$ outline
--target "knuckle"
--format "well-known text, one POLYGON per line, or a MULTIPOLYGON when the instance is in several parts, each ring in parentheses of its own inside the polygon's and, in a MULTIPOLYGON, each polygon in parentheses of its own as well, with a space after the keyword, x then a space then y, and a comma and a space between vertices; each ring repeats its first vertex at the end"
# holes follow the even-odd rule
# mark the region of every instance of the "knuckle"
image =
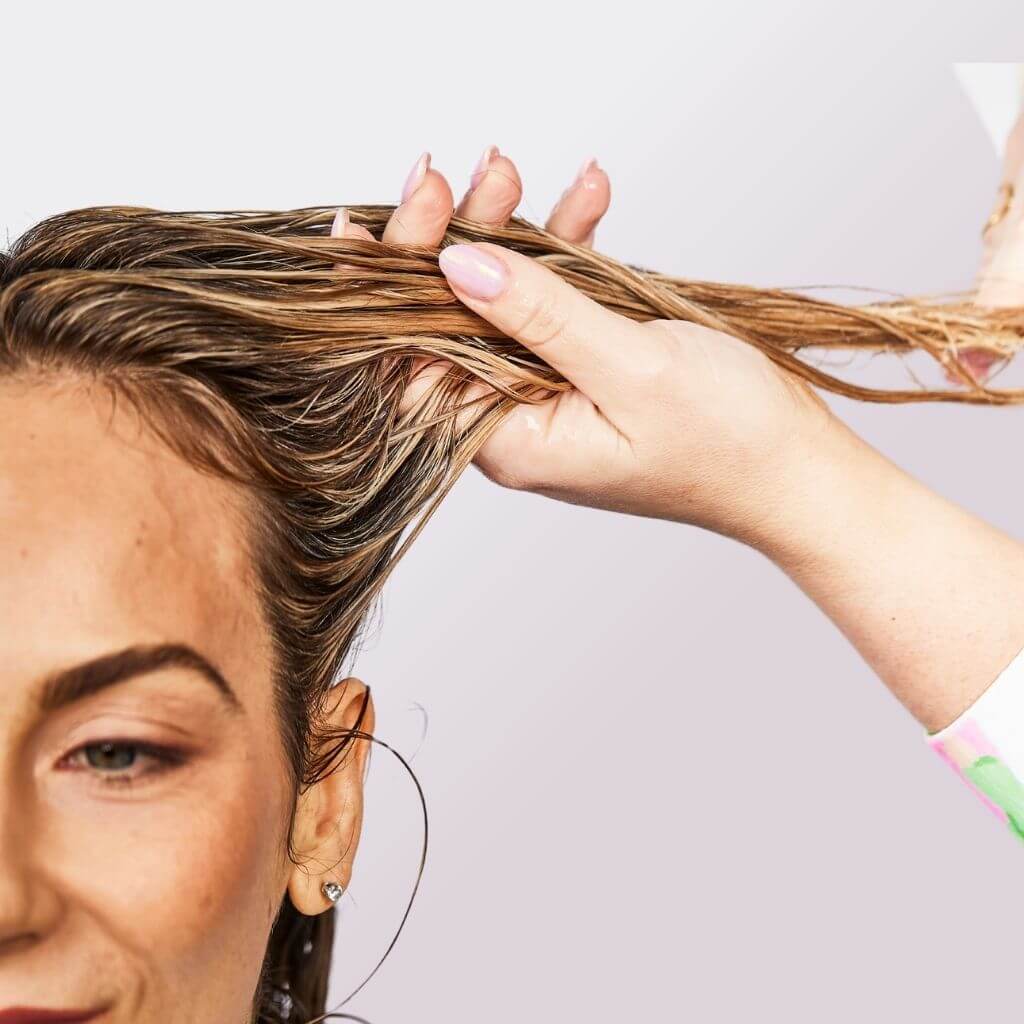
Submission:
POLYGON ((566 334, 568 327, 568 311, 557 291, 546 291, 527 307, 521 322, 515 330, 513 334, 531 348, 540 349, 566 334))
POLYGON ((506 489, 516 491, 533 491, 540 483, 540 476, 536 471, 535 459, 531 458, 529 452, 519 446, 502 445, 496 450, 492 451, 485 457, 478 457, 474 462, 487 479, 506 489))
POLYGON ((659 391, 672 387, 672 382, 681 369, 681 329, 694 326, 681 321, 653 320, 641 325, 648 331, 648 343, 640 347, 635 359, 631 360, 632 384, 646 391, 659 391))
POLYGON ((503 488, 515 491, 525 491, 530 489, 530 485, 524 474, 516 471, 506 465, 480 465, 481 472, 494 483, 503 488))
POLYGON ((496 173, 492 169, 483 180, 487 183, 489 200, 502 207, 510 205, 514 208, 522 198, 522 189, 517 180, 510 179, 507 175, 496 173))

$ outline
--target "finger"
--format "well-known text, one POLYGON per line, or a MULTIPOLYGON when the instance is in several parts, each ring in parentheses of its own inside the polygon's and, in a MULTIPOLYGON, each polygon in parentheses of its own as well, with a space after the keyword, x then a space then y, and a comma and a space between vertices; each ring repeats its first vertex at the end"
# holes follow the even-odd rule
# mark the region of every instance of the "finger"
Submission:
POLYGON ((382 234, 382 241, 397 244, 412 244, 430 246, 439 245, 447 229, 453 210, 453 194, 445 177, 430 166, 430 152, 424 152, 411 170, 404 185, 400 204, 391 215, 382 234))
POLYGON ((457 297, 480 316, 539 355, 601 408, 611 418, 629 415, 631 405, 635 405, 634 389, 658 378, 673 350, 667 338, 603 307, 536 260, 493 243, 447 246, 440 254, 439 265, 457 297))
MULTIPOLYGON (((975 304, 989 308, 1024 305, 1024 112, 1021 112, 1009 137, 1003 162, 1002 183, 994 210, 1000 217, 999 221, 985 231, 983 254, 976 284, 975 304), (1008 184, 1012 189, 1008 197, 1005 189, 1008 184)), ((957 361, 979 381, 985 381, 995 366, 1006 358, 983 349, 966 348, 957 355, 957 361)), ((946 379, 955 384, 964 383, 953 371, 946 369, 946 379)))
POLYGON ((980 277, 975 298, 976 304, 987 307, 999 307, 1024 305, 1024 175, 1019 175, 1016 184, 1016 192, 1011 205, 1001 225, 1001 239, 991 256, 980 277))
POLYGON ((987 221, 983 231, 983 250, 976 281, 978 292, 976 299, 987 305, 989 296, 987 287, 993 259, 1005 240, 1013 221, 1012 197, 1014 193, 1007 194, 1007 189, 1015 190, 1019 184, 1018 179, 1024 166, 1024 111, 1014 126, 1007 140, 999 188, 995 197, 991 216, 996 222, 987 221))
MULTIPOLYGON (((608 471, 609 465, 627 442, 594 404, 578 390, 570 389, 542 402, 517 404, 508 411, 474 455, 473 463, 489 479, 507 488, 533 490, 555 487, 562 481, 571 480, 578 486, 599 482, 608 471)), ((402 400, 403 410, 411 407, 433 388, 451 364, 441 360, 431 362, 424 356, 402 400)), ((461 410, 455 417, 457 430, 463 430, 479 415, 480 407, 476 405, 461 410)), ((472 383, 464 393, 461 403, 495 392, 483 383, 472 383)))
MULTIPOLYGON (((496 145, 489 145, 484 151, 471 176, 469 189, 454 212, 457 216, 484 224, 500 226, 506 223, 521 199, 522 185, 518 171, 512 160, 501 155, 496 145)), ((400 401, 400 411, 405 412, 420 400, 452 366, 448 361, 423 357, 414 361, 412 378, 400 401)), ((468 386, 465 396, 466 400, 478 397, 492 389, 479 384, 468 386)), ((465 419, 473 413, 471 409, 457 415, 456 420, 458 428, 465 426, 465 419)))
MULTIPOLYGON (((484 224, 505 225, 522 198, 522 181, 515 163, 493 144, 486 147, 471 176, 469 189, 455 210, 457 216, 484 224)), ((595 225, 607 208, 610 189, 601 187, 601 179, 608 181, 604 171, 598 168, 595 175, 596 160, 585 161, 572 186, 563 193, 563 198, 572 192, 568 203, 555 209, 560 215, 555 221, 554 233, 579 244, 593 244, 595 225)), ((405 412, 451 368, 449 362, 424 358, 414 362, 413 377, 400 402, 400 409, 405 412)), ((482 385, 471 385, 466 392, 466 399, 474 398, 492 390, 482 385)), ((520 416, 507 418, 501 430, 501 437, 513 431, 520 416)), ((541 421, 542 414, 535 411, 530 422, 535 425, 541 421)), ((458 416, 457 421, 472 413, 468 411, 458 416)))
POLYGON ((473 462, 484 475, 503 486, 519 490, 530 490, 557 496, 567 483, 576 494, 590 490, 596 493, 615 475, 614 467, 621 464, 623 454, 631 449, 629 443, 588 397, 576 389, 569 389, 539 404, 523 403, 514 406, 490 434, 474 456, 473 462))
POLYGON ((362 238, 373 241, 377 241, 370 231, 363 226, 354 224, 350 221, 348 212, 346 208, 340 207, 335 216, 330 232, 331 237, 362 238))
MULTIPOLYGON (((418 404, 426 394, 432 391, 443 376, 454 368, 450 361, 437 357, 422 356, 414 359, 411 379, 399 401, 400 412, 405 413, 418 404)), ((465 406, 455 416, 456 429, 460 431, 466 429, 481 413, 481 403, 473 401, 488 395, 497 395, 496 391, 482 381, 474 381, 465 385, 458 400, 459 406, 465 406)), ((503 375, 507 384, 514 384, 514 379, 509 375, 503 375)))
MULTIPOLYGON (((1002 357, 985 349, 967 348, 960 351, 957 355, 957 362, 965 368, 980 382, 984 382, 995 364, 1001 361, 1002 357)), ((946 368, 944 372, 947 381, 953 384, 960 385, 966 384, 952 369, 946 368)))
MULTIPOLYGON (((330 232, 331 237, 344 238, 360 238, 376 242, 377 241, 371 232, 363 226, 354 224, 350 221, 347 209, 340 206, 336 213, 330 232)), ((339 269, 344 269, 343 264, 334 264, 339 269)))
MULTIPOLYGON (((1002 171, 1000 178, 1000 190, 995 199, 992 213, 999 214, 1005 209, 1005 185, 1013 185, 1015 190, 1019 190, 1022 184, 1021 177, 1024 170, 1024 111, 1022 111, 1008 137, 1005 150, 1002 171)), ((1010 217, 1004 216, 998 222, 985 230, 983 236, 985 245, 980 276, 984 275, 993 254, 998 250, 1007 234, 1010 226, 1010 217)))
POLYGON ((1000 227, 1001 239, 981 273, 976 290, 975 303, 980 306, 991 308, 1014 306, 1024 306, 1024 174, 1020 174, 1016 183, 1016 191, 1011 205, 1000 227))
POLYGON ((454 212, 459 217, 488 225, 501 226, 507 223, 522 198, 522 182, 514 162, 499 152, 497 147, 492 145, 485 150, 471 176, 469 188, 454 212))
POLYGON ((609 208, 611 195, 610 181, 605 171, 597 165, 596 157, 584 162, 573 183, 565 190, 549 216, 545 226, 548 231, 565 240, 592 247, 597 225, 609 208))

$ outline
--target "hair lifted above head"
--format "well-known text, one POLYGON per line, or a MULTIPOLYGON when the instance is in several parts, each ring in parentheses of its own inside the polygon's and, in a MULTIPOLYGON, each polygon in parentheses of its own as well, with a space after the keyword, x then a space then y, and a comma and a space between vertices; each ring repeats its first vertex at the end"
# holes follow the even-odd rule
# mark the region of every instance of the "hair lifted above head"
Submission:
MULTIPOLYGON (((281 212, 168 212, 128 207, 97 207, 50 217, 24 234, 0 261, 0 374, 77 374, 103 383, 134 402, 163 440, 191 462, 252 489, 257 510, 252 539, 260 592, 274 634, 276 693, 285 747, 299 788, 333 770, 355 734, 325 735, 320 719, 328 689, 340 676, 382 583, 495 425, 516 402, 544 400, 569 386, 555 370, 462 305, 447 286, 434 250, 329 236, 334 206, 281 212), (411 407, 399 408, 416 358, 443 358, 453 367, 411 407), (494 389, 469 418, 456 417, 468 385, 481 379, 494 389)), ((1024 400, 1024 390, 991 390, 976 381, 951 358, 965 345, 1009 355, 1024 334, 1022 310, 981 311, 967 303, 903 301, 847 307, 789 292, 673 279, 570 244, 519 218, 498 229, 454 218, 443 243, 492 241, 537 258, 595 300, 633 320, 682 319, 730 332, 812 384, 850 397, 885 402, 936 400, 999 404, 1024 400), (961 375, 966 388, 947 391, 885 391, 851 385, 800 360, 799 351, 809 347, 926 352, 961 375)), ((254 1020, 304 1020, 324 1011, 334 912, 306 919, 285 901, 273 930, 254 1020)), ((394 207, 349 205, 350 219, 379 235, 394 207)))

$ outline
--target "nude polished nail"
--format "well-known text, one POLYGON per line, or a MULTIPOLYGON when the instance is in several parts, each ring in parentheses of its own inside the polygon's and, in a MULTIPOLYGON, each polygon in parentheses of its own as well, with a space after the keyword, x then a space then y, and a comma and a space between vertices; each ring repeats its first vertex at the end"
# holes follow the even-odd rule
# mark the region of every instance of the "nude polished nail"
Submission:
POLYGON ((497 146, 492 144, 487 147, 478 162, 471 175, 471 187, 475 188, 488 169, 492 160, 500 154, 497 146))
POLYGON ((583 162, 574 180, 574 184, 579 183, 585 176, 588 172, 598 166, 597 158, 592 156, 583 162))
POLYGON ((439 266, 449 280, 461 290, 472 297, 491 301, 501 294, 507 286, 509 277, 508 269, 504 262, 493 255, 470 244, 456 244, 445 247, 439 255, 439 266))
POLYGON ((425 151, 419 158, 406 179, 401 196, 402 202, 406 202, 421 185, 430 166, 431 154, 425 151))
POLYGON ((330 235, 334 237, 343 237, 350 221, 349 214, 346 208, 340 206, 337 211, 331 228, 330 235))

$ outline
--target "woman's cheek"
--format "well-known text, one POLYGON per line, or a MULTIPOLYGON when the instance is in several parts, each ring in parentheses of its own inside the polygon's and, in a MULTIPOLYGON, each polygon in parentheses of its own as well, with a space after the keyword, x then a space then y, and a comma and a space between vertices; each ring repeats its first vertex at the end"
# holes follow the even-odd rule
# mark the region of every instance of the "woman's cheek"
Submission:
POLYGON ((177 780, 172 776, 106 797, 99 783, 84 778, 62 779, 47 810, 46 849, 49 871, 69 908, 78 908, 103 935, 95 938, 106 946, 116 944, 150 991, 189 991, 194 985, 230 1000, 251 991, 265 951, 270 927, 287 879, 286 820, 289 807, 283 786, 273 784, 266 767, 245 757, 213 765, 183 767, 177 780))

